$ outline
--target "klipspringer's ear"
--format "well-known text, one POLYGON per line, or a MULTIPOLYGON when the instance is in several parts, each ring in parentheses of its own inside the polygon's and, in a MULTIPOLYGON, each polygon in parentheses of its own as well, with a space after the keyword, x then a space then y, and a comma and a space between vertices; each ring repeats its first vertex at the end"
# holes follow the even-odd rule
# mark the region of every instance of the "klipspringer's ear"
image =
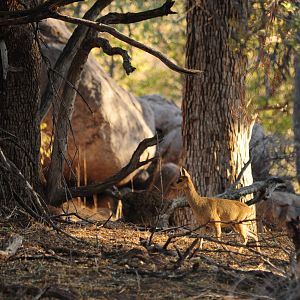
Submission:
POLYGON ((181 169, 181 176, 187 176, 187 172, 182 166, 181 169))

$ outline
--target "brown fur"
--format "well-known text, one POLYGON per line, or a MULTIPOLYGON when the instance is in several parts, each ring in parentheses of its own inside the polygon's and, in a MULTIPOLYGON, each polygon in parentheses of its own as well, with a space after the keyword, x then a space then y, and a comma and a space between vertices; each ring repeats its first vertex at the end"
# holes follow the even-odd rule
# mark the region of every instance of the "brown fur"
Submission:
MULTIPOLYGON (((222 227, 232 227, 242 236, 244 244, 246 245, 248 241, 248 236, 252 237, 257 243, 258 239, 257 235, 248 228, 251 224, 250 220, 255 220, 255 215, 250 207, 243 203, 238 201, 232 200, 200 196, 196 191, 190 176, 186 170, 182 168, 181 175, 175 185, 176 188, 184 190, 185 194, 194 214, 196 219, 199 224, 209 226, 214 228, 217 239, 221 239, 222 227)), ((257 248, 259 250, 258 245, 257 248)))

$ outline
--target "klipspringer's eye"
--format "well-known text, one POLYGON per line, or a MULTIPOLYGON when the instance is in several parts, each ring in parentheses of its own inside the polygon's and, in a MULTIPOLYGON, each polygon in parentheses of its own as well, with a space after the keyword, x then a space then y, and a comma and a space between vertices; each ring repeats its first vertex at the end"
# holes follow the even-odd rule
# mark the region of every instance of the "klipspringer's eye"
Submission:
POLYGON ((179 183, 183 182, 183 179, 179 178, 177 181, 177 183, 179 183))

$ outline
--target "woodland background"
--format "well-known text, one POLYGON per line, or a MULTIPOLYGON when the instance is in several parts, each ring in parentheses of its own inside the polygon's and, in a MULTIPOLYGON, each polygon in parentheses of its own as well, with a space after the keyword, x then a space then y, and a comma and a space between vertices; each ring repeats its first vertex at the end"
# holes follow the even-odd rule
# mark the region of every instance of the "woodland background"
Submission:
MULTIPOLYGON (((297 299, 299 294, 300 254, 299 186, 300 176, 300 58, 299 18, 300 5, 298 1, 164 1, 75 1, 51 0, 38 3, 28 0, 25 4, 18 1, 3 1, 0 5, 1 78, 0 85, 0 213, 1 271, 0 294, 5 298, 39 298, 78 299, 82 298, 109 299, 143 299, 246 298, 297 299), (262 201, 256 205, 262 253, 258 253, 251 242, 243 254, 238 251, 235 234, 228 231, 221 242, 205 233, 206 247, 200 250, 197 244, 202 235, 192 229, 194 221, 186 202, 172 186, 179 176, 179 167, 182 163, 191 171, 196 186, 201 193, 232 199, 254 193, 254 201, 262 201), (189 125, 199 122, 200 117, 188 114, 203 104, 195 103, 189 111, 186 99, 198 89, 192 87, 195 77, 172 71, 156 58, 111 37, 111 27, 115 27, 124 35, 145 45, 150 45, 177 63, 171 67, 185 74, 193 74, 200 64, 215 65, 210 59, 221 49, 230 58, 223 65, 217 66, 215 73, 208 70, 201 80, 209 77, 213 104, 220 102, 227 109, 233 98, 239 104, 226 110, 230 125, 224 123, 224 132, 229 128, 226 142, 222 132, 212 133, 189 125), (105 27, 108 31, 99 38, 93 30, 87 31, 75 17, 81 18, 88 11, 92 20, 99 16, 92 9, 106 7, 100 14, 109 21, 109 12, 116 12, 126 19, 126 13, 150 10, 163 5, 168 7, 161 17, 131 24, 118 24, 105 27), (215 147, 211 152, 218 158, 211 165, 211 153, 196 153, 185 148, 194 140, 196 148, 208 141, 215 147), (204 41, 206 35, 211 51, 200 51, 204 62, 197 61, 197 51, 193 54, 194 38, 204 41), (214 83, 220 72, 238 79, 237 88, 222 91, 223 78, 214 83), (82 35, 75 47, 62 52, 72 32, 79 29, 82 35), (190 21, 199 18, 215 30, 211 35, 204 27, 198 28, 190 21), (226 20, 225 25, 215 18, 213 8, 226 20), (8 64, 2 47, 6 41, 8 52, 8 64), (251 186, 247 191, 240 189, 239 183, 251 186), (243 169, 252 162, 253 186, 251 171, 243 169), (147 170, 135 171, 138 166, 145 167, 147 162, 147 170), (250 174, 250 181, 239 179, 239 175, 246 177, 250 174), (56 69, 63 58, 67 63, 56 69), (235 123, 235 112, 242 119, 235 123), (214 45, 214 33, 220 40, 214 45), (248 141, 254 120, 252 139, 248 141), (237 143, 239 134, 245 143, 237 143), (223 152, 231 157, 222 160, 223 152), (48 19, 37 26, 39 19, 48 19), (43 119, 44 115, 51 106, 50 113, 43 119), (81 78, 75 77, 83 69, 81 78), (166 136, 161 142, 161 132, 166 136), (29 76, 22 76, 25 69, 29 76), (245 57, 249 61, 245 69, 245 57)), ((208 110, 213 108, 206 98, 208 110)), ((215 115, 223 115, 221 108, 215 115)), ((94 27, 101 26, 101 19, 94 27)))

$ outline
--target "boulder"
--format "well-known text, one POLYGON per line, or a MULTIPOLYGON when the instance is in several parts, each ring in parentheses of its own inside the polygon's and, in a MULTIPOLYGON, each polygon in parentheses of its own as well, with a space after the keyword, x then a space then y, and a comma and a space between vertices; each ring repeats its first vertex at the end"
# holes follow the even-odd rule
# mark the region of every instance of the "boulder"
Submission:
POLYGON ((270 136, 266 135, 264 131, 262 126, 258 124, 254 124, 251 137, 250 144, 250 149, 252 157, 252 164, 251 162, 252 169, 253 181, 257 181, 266 179, 269 175, 270 170, 271 166, 270 153, 270 147, 272 147, 272 142, 270 136))
POLYGON ((285 229, 286 223, 300 216, 300 196, 295 194, 289 193, 288 192, 274 191, 267 200, 259 202, 256 206, 257 206, 257 218, 264 224, 271 228, 280 230, 285 229))
MULTIPOLYGON (((131 94, 126 91, 116 84, 114 80, 105 73, 93 55, 90 55, 82 74, 79 90, 87 104, 77 95, 75 104, 75 108, 72 121, 72 133, 69 137, 68 153, 75 166, 77 159, 76 151, 79 149, 81 153, 85 153, 87 168, 88 182, 101 181, 116 173, 128 163, 134 151, 139 143, 144 139, 153 136, 154 132, 154 118, 152 110, 147 103, 142 104, 131 94), (92 109, 93 113, 90 112, 88 106, 92 109)), ((48 47, 43 47, 43 52, 53 66, 71 33, 66 27, 64 23, 50 19, 42 23, 41 30, 48 47)), ((151 147, 146 150, 141 159, 152 158, 155 153, 155 147, 151 147)), ((42 89, 44 88, 48 79, 45 66, 44 65, 42 89)), ((51 131, 51 116, 49 115, 46 119, 50 133, 51 131)), ((130 180, 129 176, 123 183, 130 180)), ((82 159, 80 165, 83 166, 82 159)))
POLYGON ((180 165, 182 161, 182 146, 181 128, 182 118, 181 109, 174 104, 174 103, 159 95, 154 94, 150 95, 146 95, 139 98, 141 104, 143 105, 148 104, 151 108, 153 110, 155 122, 155 130, 159 131, 164 135, 164 139, 160 146, 159 151, 164 163, 172 162, 180 165))
MULTIPOLYGON (((171 162, 180 165, 182 164, 182 156, 183 146, 181 132, 181 128, 182 118, 181 109, 172 102, 165 98, 159 95, 154 94, 152 95, 146 95, 139 98, 140 103, 143 105, 148 104, 151 108, 153 110, 155 123, 155 130, 162 132, 164 135, 164 139, 160 147, 160 153, 164 163, 171 162)), ((250 146, 253 160, 252 161, 252 172, 254 181, 266 179, 269 175, 271 166, 271 157, 273 152, 276 152, 276 140, 271 136, 265 133, 262 126, 258 124, 255 124, 252 131, 250 146)), ((149 124, 149 126, 153 126, 153 124, 149 124)))

